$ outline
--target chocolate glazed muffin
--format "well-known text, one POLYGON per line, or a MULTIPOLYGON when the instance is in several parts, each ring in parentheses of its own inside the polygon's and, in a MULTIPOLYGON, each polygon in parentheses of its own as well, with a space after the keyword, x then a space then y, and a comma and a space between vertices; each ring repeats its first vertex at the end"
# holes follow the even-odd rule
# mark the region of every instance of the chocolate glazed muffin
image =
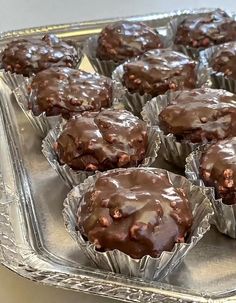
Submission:
POLYGON ((56 142, 55 150, 58 156, 59 161, 62 165, 66 163, 70 167, 75 170, 79 170, 94 171, 98 170, 102 171, 114 168, 136 166, 144 159, 148 143, 147 128, 145 123, 127 111, 123 110, 112 110, 108 109, 97 113, 86 113, 81 116, 77 116, 68 121, 56 142))
POLYGON ((135 259, 139 259, 146 255, 153 257, 159 257, 163 251, 171 251, 175 243, 184 242, 186 234, 190 230, 193 220, 189 202, 182 189, 174 188, 167 178, 163 173, 157 174, 146 170, 138 170, 134 168, 130 170, 124 170, 117 172, 109 172, 99 177, 91 190, 84 195, 81 208, 78 213, 78 224, 82 234, 90 242, 94 244, 99 251, 104 251, 117 249, 125 253, 135 259))
POLYGON ((64 118, 68 119, 71 116, 86 111, 99 111, 103 108, 111 107, 112 103, 112 98, 113 92, 111 79, 98 75, 85 72, 81 70, 76 70, 65 67, 52 67, 52 68, 39 72, 33 79, 29 89, 30 97, 30 102, 29 106, 35 115, 38 115, 44 112, 48 116, 53 116, 61 114, 64 118))
POLYGON ((30 76, 37 73, 42 70, 46 69, 52 66, 75 67, 79 60, 77 49, 72 45, 65 42, 61 40, 56 36, 52 34, 47 34, 41 39, 37 38, 27 39, 21 39, 10 42, 4 50, 2 56, 2 65, 5 70, 8 71, 26 76, 30 76))
POLYGON ((151 95, 154 97, 158 95, 163 94, 169 89, 176 90, 186 88, 192 88, 196 87, 197 76, 195 68, 197 64, 187 56, 181 53, 167 49, 158 49, 147 52, 137 60, 128 63, 124 65, 123 85, 132 93, 138 93, 142 95, 146 93, 151 95))
POLYGON ((171 104, 162 110, 159 115, 159 121, 160 127, 165 134, 174 134, 178 141, 186 140, 195 143, 204 143, 224 139, 236 135, 236 96, 223 90, 205 89, 196 89, 191 91, 183 91, 176 95, 171 104))
POLYGON ((98 39, 97 52, 97 57, 102 60, 111 60, 117 62, 122 62, 129 58, 138 56, 151 49, 162 48, 163 44, 157 32, 152 29, 143 23, 139 22, 121 21, 109 25, 104 28, 101 32, 98 39))
POLYGON ((205 16, 189 16, 178 26, 175 38, 175 44, 179 44, 195 48, 205 48, 209 47, 213 45, 221 44, 226 42, 236 40, 236 22, 233 18, 229 17, 227 13, 217 8, 215 11, 203 15, 205 16))
POLYGON ((236 42, 231 42, 222 45, 218 47, 216 51, 213 55, 211 59, 210 65, 214 71, 222 73, 227 77, 231 78, 235 80, 236 80, 236 42))
POLYGON ((221 141, 209 147, 203 154, 200 161, 200 174, 204 182, 208 186, 213 186, 216 190, 216 194, 217 198, 222 198, 223 203, 230 205, 236 204, 236 137, 221 141))

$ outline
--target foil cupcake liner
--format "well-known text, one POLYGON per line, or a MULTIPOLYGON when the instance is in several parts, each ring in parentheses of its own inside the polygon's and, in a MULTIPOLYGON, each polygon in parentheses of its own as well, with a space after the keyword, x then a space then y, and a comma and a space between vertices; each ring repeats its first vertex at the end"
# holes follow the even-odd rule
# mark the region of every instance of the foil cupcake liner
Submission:
POLYGON ((214 212, 214 216, 212 218, 212 224, 214 224, 220 232, 227 235, 232 238, 236 239, 236 205, 227 205, 222 202, 222 199, 215 199, 215 189, 212 187, 206 187, 204 183, 200 176, 199 167, 200 169, 200 160, 203 153, 207 149, 206 145, 205 147, 201 147, 196 150, 189 155, 186 160, 185 173, 186 177, 195 184, 203 187, 205 186, 207 190, 206 192, 209 199, 211 199, 214 212))
POLYGON ((169 105, 174 97, 181 93, 181 91, 174 92, 170 92, 165 95, 161 95, 147 102, 143 109, 141 113, 143 120, 147 122, 148 126, 156 129, 159 133, 160 138, 163 149, 163 153, 162 155, 165 160, 166 161, 180 168, 184 168, 186 163, 186 158, 190 153, 196 149, 201 145, 204 145, 208 143, 193 143, 187 140, 177 141, 176 137, 172 134, 165 135, 159 126, 159 115, 162 110, 169 105))
MULTIPOLYGON (((86 40, 83 45, 83 49, 84 55, 86 55, 92 66, 96 72, 105 76, 110 77, 111 77, 112 73, 116 68, 118 66, 122 63, 111 60, 102 60, 98 58, 97 58, 96 54, 98 35, 94 35, 86 40)), ((161 38, 165 48, 166 48, 172 45, 172 41, 167 37, 160 35, 161 38)))
MULTIPOLYGON (((172 173, 164 170, 153 168, 145 168, 156 173, 164 172, 172 184, 176 187, 184 189, 190 201, 194 220, 190 233, 185 243, 181 243, 175 244, 174 248, 170 252, 164 251, 157 259, 149 256, 145 256, 140 259, 134 259, 119 250, 114 250, 103 252, 96 251, 94 245, 85 240, 78 230, 77 225, 77 215, 83 195, 91 188, 92 188, 96 180, 101 174, 101 173, 89 177, 85 182, 74 188, 71 191, 64 202, 64 206, 63 215, 66 228, 72 237, 78 244, 80 248, 89 259, 99 268, 129 276, 140 277, 147 280, 159 280, 163 278, 173 270, 183 259, 186 255, 198 242, 209 229, 210 227, 209 220, 213 213, 210 200, 206 197, 204 188, 198 187, 194 185, 184 177, 172 173)), ((115 171, 120 171, 120 169, 116 169, 115 171)))
POLYGON ((11 90, 12 92, 15 89, 24 82, 27 78, 22 75, 9 72, 2 69, 1 71, 0 69, 0 76, 3 80, 8 86, 11 90))
MULTIPOLYGON (((65 119, 61 115, 53 116, 46 116, 46 113, 44 112, 37 116, 33 112, 29 107, 29 104, 35 102, 36 97, 32 94, 30 95, 28 91, 32 78, 24 78, 23 82, 19 84, 17 88, 13 90, 13 94, 17 102, 26 116, 27 118, 38 134, 40 136, 43 138, 46 136, 50 129, 54 128, 58 123, 62 123, 65 119)), ((113 89, 112 106, 110 107, 117 108, 124 108, 121 102, 122 98, 125 93, 124 89, 120 84, 113 81, 112 83, 113 89)))
MULTIPOLYGON (((135 115, 139 117, 141 117, 141 113, 145 104, 153 98, 150 94, 144 93, 146 94, 141 95, 138 93, 130 93, 127 88, 126 89, 123 85, 124 92, 124 93, 123 97, 121 101, 123 104, 125 109, 129 110, 131 112, 135 115)), ((197 81, 196 86, 199 87, 209 87, 211 86, 210 77, 208 71, 208 69, 203 65, 197 64, 196 68, 197 76, 197 81)), ((116 68, 112 74, 112 79, 119 83, 122 87, 123 83, 124 67, 125 64, 132 61, 131 60, 120 65, 116 68)), ((168 94, 172 91, 170 90, 165 93, 168 94)), ((132 60, 133 61, 137 60, 139 58, 136 58, 132 60)))
MULTIPOLYGON (((191 16, 198 16, 200 17, 205 15, 210 12, 214 11, 214 9, 212 8, 205 8, 201 9, 195 10, 188 12, 188 14, 184 14, 177 16, 170 21, 167 26, 167 34, 173 42, 174 43, 174 42, 177 30, 179 25, 184 21, 186 17, 191 16)), ((173 48, 193 58, 194 59, 198 59, 199 57, 200 52, 206 48, 200 47, 201 48, 196 48, 184 45, 178 44, 174 44, 173 48)), ((230 16, 231 16, 231 14, 227 12, 230 16)))
POLYGON ((208 75, 209 75, 211 79, 212 85, 214 88, 221 88, 236 94, 236 79, 233 79, 224 75, 224 73, 218 72, 213 70, 211 66, 211 64, 213 57, 217 51, 221 49, 223 45, 231 45, 231 44, 235 46, 235 42, 229 42, 224 44, 211 47, 207 49, 201 51, 199 57, 200 63, 203 67, 207 69, 208 75))
MULTIPOLYGON (((13 91, 16 89, 25 82, 29 81, 29 77, 26 77, 21 74, 13 73, 9 71, 5 71, 3 68, 1 71, 0 69, 0 76, 5 82, 12 91, 13 91)), ((76 46, 77 48, 79 58, 76 66, 75 69, 79 69, 79 67, 83 58, 83 54, 82 50, 80 46, 76 46)), ((3 67, 1 66, 1 62, 2 54, 4 49, 3 47, 0 51, 0 67, 3 67)))
MULTIPOLYGON (((83 171, 85 170, 76 171, 69 167, 67 164, 61 165, 58 160, 58 157, 54 149, 55 142, 60 135, 63 130, 64 126, 67 123, 65 122, 58 124, 55 128, 51 129, 42 143, 42 151, 44 155, 50 164, 58 174, 63 180, 67 186, 71 188, 81 183, 89 176, 94 174, 96 172, 83 171)), ((146 153, 145 157, 139 166, 146 167, 151 166, 158 156, 158 152, 160 148, 160 141, 158 133, 155 129, 149 128, 148 131, 148 144, 146 153)))

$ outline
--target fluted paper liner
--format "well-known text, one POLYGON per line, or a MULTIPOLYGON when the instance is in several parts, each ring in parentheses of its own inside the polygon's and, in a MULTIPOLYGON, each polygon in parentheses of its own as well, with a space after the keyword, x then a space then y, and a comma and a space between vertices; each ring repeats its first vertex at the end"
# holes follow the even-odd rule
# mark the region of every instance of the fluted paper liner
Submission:
MULTIPOLYGON (((212 86, 215 88, 221 88, 236 94, 236 79, 231 78, 228 76, 224 75, 224 73, 220 72, 214 71, 211 65, 214 54, 220 49, 222 45, 220 45, 216 46, 214 46, 200 52, 199 60, 203 67, 207 68, 209 76, 210 76, 212 82, 212 86)), ((230 42, 223 44, 224 45, 234 45, 234 49, 236 46, 236 42, 230 42)))
MULTIPOLYGON (((108 77, 111 77, 112 73, 115 69, 118 66, 123 62, 118 62, 111 60, 103 60, 99 59, 96 55, 98 35, 94 35, 86 40, 83 46, 83 51, 85 56, 86 55, 95 71, 100 74, 104 75, 108 77)), ((165 48, 166 48, 172 45, 172 41, 167 37, 160 35, 160 37, 163 43, 165 48)))
POLYGON ((193 58, 194 59, 198 59, 199 57, 200 52, 207 48, 202 47, 196 48, 190 46, 178 44, 174 44, 174 42, 178 27, 186 18, 190 16, 194 16, 198 17, 203 16, 210 12, 212 12, 216 9, 210 8, 206 9, 198 9, 190 11, 189 10, 187 14, 182 14, 178 16, 177 16, 170 21, 167 26, 167 35, 173 42, 173 48, 193 58))
POLYGON ((201 145, 206 145, 203 143, 193 143, 187 140, 177 141, 176 137, 172 134, 165 135, 161 129, 159 125, 159 115, 162 110, 170 104, 173 98, 178 95, 182 91, 176 91, 178 92, 169 93, 165 95, 161 95, 147 102, 143 109, 141 113, 143 120, 147 122, 150 127, 154 127, 159 133, 160 139, 163 147, 163 156, 166 161, 175 165, 178 167, 184 168, 185 166, 187 156, 198 147, 201 145))
MULTIPOLYGON (((46 116, 46 113, 44 112, 39 115, 35 115, 31 109, 29 109, 29 104, 33 104, 35 98, 32 93, 31 96, 28 91, 28 88, 33 78, 24 78, 24 80, 13 92, 14 95, 19 105, 26 116, 39 135, 44 138, 46 136, 50 129, 54 128, 58 123, 62 123, 65 119, 61 115, 51 116, 46 116)), ((122 103, 120 101, 125 92, 122 86, 114 81, 112 81, 113 92, 112 93, 112 103, 111 107, 118 108, 122 107, 122 103)))
MULTIPOLYGON (((69 167, 67 164, 61 165, 58 160, 58 157, 54 149, 55 142, 60 135, 63 130, 64 126, 66 122, 65 121, 56 127, 49 131, 48 135, 46 137, 43 141, 42 146, 42 151, 44 155, 48 161, 54 169, 61 177, 67 186, 71 188, 81 183, 89 176, 94 174, 95 172, 86 171, 82 170, 76 171, 69 167)), ((139 166, 147 167, 152 165, 152 163, 156 160, 160 146, 160 141, 158 133, 155 129, 149 128, 148 131, 148 144, 146 153, 145 157, 139 166)))
MULTIPOLYGON (((12 91, 13 91, 23 83, 29 81, 29 77, 26 77, 21 74, 13 73, 9 71, 5 71, 3 68, 0 72, 0 74, 2 78, 6 83, 12 91)), ((78 69, 82 60, 83 56, 83 54, 82 50, 80 46, 75 46, 77 47, 78 55, 78 61, 76 66, 75 69, 78 69)), ((2 67, 1 64, 2 55, 4 48, 3 48, 1 49, 0 50, 0 67, 2 67)))
MULTIPOLYGON (((119 250, 112 250, 104 252, 100 252, 96 251, 95 246, 87 241, 86 242, 78 230, 77 221, 77 214, 84 194, 93 187, 96 180, 102 173, 99 173, 86 179, 85 182, 74 188, 71 191, 64 202, 64 206, 63 215, 66 228, 72 237, 78 244, 80 248, 90 260, 100 268, 110 271, 130 276, 140 277, 144 279, 153 280, 158 280, 163 278, 173 270, 182 260, 186 255, 197 243, 210 228, 209 219, 213 213, 210 200, 206 197, 204 188, 198 187, 194 185, 184 177, 161 169, 152 168, 144 168, 154 173, 165 173, 170 181, 175 187, 183 189, 189 199, 194 219, 190 233, 186 240, 186 243, 177 243, 170 252, 164 251, 157 259, 149 256, 145 256, 140 259, 134 259, 119 250)), ((122 169, 115 169, 114 171, 119 171, 122 169)))
MULTIPOLYGON (((144 93, 146 94, 141 95, 138 93, 130 93, 127 88, 126 89, 124 85, 123 87, 125 92, 121 101, 126 109, 133 113, 135 115, 140 117, 141 116, 141 112, 146 103, 153 98, 150 94, 144 93)), ((204 65, 197 64, 196 69, 197 76, 197 80, 196 87, 207 87, 211 86, 210 79, 208 71, 205 67, 204 65)), ((139 58, 136 58, 129 61, 125 62, 117 67, 112 74, 112 79, 119 83, 123 86, 124 65, 128 63, 129 62, 137 60, 139 58)), ((172 91, 170 90, 169 90, 165 93, 167 94, 172 91)))
POLYGON ((217 228, 220 232, 229 236, 232 238, 236 239, 236 204, 232 205, 223 204, 222 199, 215 199, 215 189, 212 187, 206 187, 204 183, 200 176, 199 167, 200 169, 200 160, 202 155, 204 151, 207 147, 205 146, 200 148, 193 152, 187 157, 186 162, 185 173, 187 178, 195 184, 201 186, 205 186, 207 190, 207 196, 211 199, 214 212, 214 215, 212 219, 212 222, 217 228))

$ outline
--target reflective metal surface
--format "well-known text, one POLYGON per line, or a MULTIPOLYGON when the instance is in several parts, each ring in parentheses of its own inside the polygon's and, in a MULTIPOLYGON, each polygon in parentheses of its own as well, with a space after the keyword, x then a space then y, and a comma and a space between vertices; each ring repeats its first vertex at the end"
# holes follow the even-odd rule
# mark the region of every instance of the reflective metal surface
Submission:
MULTIPOLYGON (((32 280, 59 287, 91 293, 132 302, 236 302, 236 252, 236 241, 221 234, 212 227, 210 232, 199 242, 175 271, 161 282, 145 282, 138 278, 132 278, 99 270, 92 266, 78 249, 77 245, 70 237, 64 228, 62 214, 63 202, 68 190, 44 157, 41 151, 41 140, 19 107, 0 74, 0 193, 0 261, 15 272, 32 280)), ((2 34, 2 39, 9 39, 21 35, 39 35, 48 30, 58 33, 64 37, 72 37, 79 40, 100 30, 101 26, 111 21, 90 22, 86 23, 25 30, 2 34)), ((173 14, 166 14, 142 17, 137 20, 149 20, 156 19, 155 26, 164 26, 173 14)), ((177 171, 159 159, 158 166, 177 171)), ((85 58, 81 65, 83 69, 92 70, 85 58)), ((0 45, 4 45, 7 40, 1 40, 0 45)))

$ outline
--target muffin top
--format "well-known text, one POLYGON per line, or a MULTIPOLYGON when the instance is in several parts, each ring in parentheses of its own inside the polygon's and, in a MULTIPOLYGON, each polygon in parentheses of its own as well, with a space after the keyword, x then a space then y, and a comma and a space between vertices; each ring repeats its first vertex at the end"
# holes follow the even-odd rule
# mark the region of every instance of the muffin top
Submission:
POLYGON ((53 67, 51 68, 40 72, 34 77, 29 89, 30 95, 30 101, 29 106, 35 115, 40 115, 43 111, 48 116, 53 116, 61 114, 64 118, 68 119, 71 116, 86 111, 98 111, 104 108, 110 107, 112 103, 112 98, 113 92, 111 79, 103 76, 88 73, 81 70, 77 70, 65 67, 53 67))
POLYGON ((175 44, 179 44, 195 48, 205 48, 209 47, 213 45, 221 44, 225 42, 236 40, 236 22, 233 18, 229 17, 227 13, 219 9, 217 9, 212 12, 210 12, 200 16, 198 15, 193 15, 186 17, 182 23, 178 26, 175 38, 175 44))
POLYGON ((231 78, 236 79, 236 42, 229 42, 231 43, 226 43, 217 47, 217 49, 214 53, 210 61, 210 65, 214 71, 222 73, 227 77, 231 78))
POLYGON ((145 123, 131 113, 125 110, 114 110, 108 109, 97 113, 87 113, 81 116, 77 116, 67 122, 62 132, 57 140, 55 149, 59 160, 62 165, 65 163, 75 170, 99 171, 122 167, 137 166, 144 158, 146 153, 148 141, 147 128, 145 123))
POLYGON ((236 204, 236 137, 235 137, 220 141, 213 145, 208 148, 203 154, 200 161, 200 173, 203 180, 206 185, 215 187, 216 191, 216 198, 222 198, 223 203, 228 204, 236 204))
POLYGON ((124 61, 129 58, 137 56, 149 50, 163 47, 163 44, 158 33, 148 26, 143 23, 139 22, 123 21, 118 21, 120 22, 113 23, 106 26, 101 32, 98 39, 97 52, 97 57, 103 60, 112 60, 118 62, 124 61))
POLYGON ((93 187, 83 197, 81 208, 78 212, 78 221, 79 227, 82 233, 91 243, 95 244, 97 250, 103 251, 117 249, 127 254, 133 258, 139 259, 146 255, 157 257, 164 251, 171 251, 175 244, 179 242, 184 242, 186 234, 191 228, 193 218, 188 199, 182 189, 173 186, 162 171, 158 172, 132 168, 127 170, 121 170, 118 172, 108 172, 99 177, 93 187))
POLYGON ((181 92, 174 97, 171 104, 164 108, 159 115, 159 121, 160 127, 164 132, 166 134, 171 133, 175 135, 178 140, 188 140, 194 143, 203 143, 205 142, 219 140, 236 135, 236 96, 223 90, 205 89, 196 89, 191 91, 185 91, 181 92))
POLYGON ((27 39, 21 39, 10 42, 4 50, 2 56, 2 65, 5 70, 8 71, 26 76, 30 76, 37 73, 42 70, 46 69, 52 66, 75 67, 79 61, 77 49, 73 46, 61 40, 56 36, 52 34, 47 34, 41 39, 37 38, 27 39))
POLYGON ((165 93, 168 89, 176 90, 186 88, 195 88, 197 78, 195 69, 196 63, 191 58, 181 53, 167 49, 156 50, 148 51, 137 60, 128 63, 124 65, 124 69, 123 82, 125 87, 132 93, 136 92, 142 95, 145 93, 152 95, 153 97, 165 93))

